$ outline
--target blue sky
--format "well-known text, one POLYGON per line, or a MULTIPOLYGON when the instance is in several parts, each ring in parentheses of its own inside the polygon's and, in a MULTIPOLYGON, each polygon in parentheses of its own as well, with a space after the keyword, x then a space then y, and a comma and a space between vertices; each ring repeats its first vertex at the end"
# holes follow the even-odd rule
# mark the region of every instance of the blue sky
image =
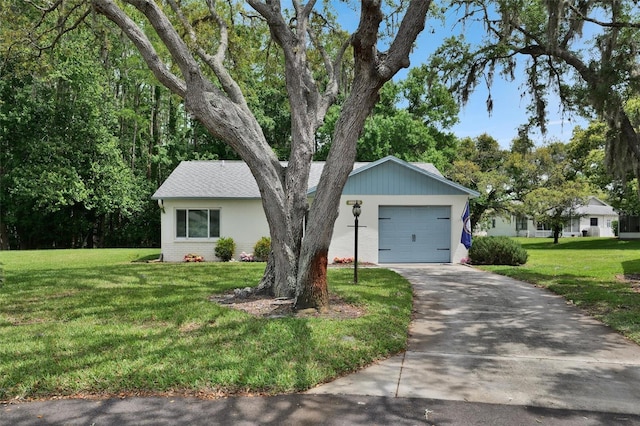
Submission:
MULTIPOLYGON (((503 148, 509 148, 511 142, 517 135, 518 127, 528 121, 526 110, 529 100, 521 97, 521 90, 518 82, 506 82, 499 77, 496 77, 491 93, 493 101, 493 111, 490 116, 486 109, 486 101, 489 91, 484 87, 480 87, 471 95, 468 103, 462 107, 459 117, 460 122, 451 129, 459 137, 474 137, 485 132, 495 138, 503 148)), ((532 132, 530 136, 538 146, 543 145, 547 142, 557 140, 568 142, 571 138, 574 127, 579 124, 583 128, 588 125, 587 121, 578 116, 562 116, 559 100, 549 98, 547 132, 544 137, 538 132, 532 132)))
MULTIPOLYGON (((488 91, 485 86, 479 85, 466 105, 462 107, 459 117, 459 123, 451 129, 458 137, 475 137, 485 132, 495 138, 503 148, 508 149, 512 140, 516 137, 518 127, 528 121, 526 110, 529 99, 521 97, 522 87, 517 75, 515 82, 506 82, 497 74, 491 90, 493 102, 493 111, 490 116, 485 108, 488 91)), ((579 117, 562 117, 558 99, 548 99, 548 118, 547 133, 544 137, 537 132, 529 134, 539 147, 550 141, 558 140, 568 142, 576 125, 587 127, 587 121, 579 117)), ((425 29, 419 38, 411 58, 412 67, 426 62, 429 56, 441 43, 444 38, 453 34, 449 22, 454 22, 455 17, 451 11, 447 17, 448 23, 445 25, 434 19, 428 21, 425 29)), ((334 6, 338 9, 338 19, 343 27, 354 31, 359 20, 359 13, 349 9, 344 3, 333 1, 334 6)), ((468 41, 473 43, 474 36, 479 40, 482 35, 482 28, 466 27, 465 32, 468 41)), ((402 78, 404 73, 400 73, 397 78, 402 78)))
MULTIPOLYGON (((497 72, 491 89, 491 97, 493 101, 493 110, 490 116, 485 105, 490 92, 484 83, 479 84, 466 105, 461 106, 460 121, 452 130, 458 137, 473 137, 486 133, 495 138, 503 148, 509 148, 511 142, 517 135, 518 127, 528 122, 527 110, 530 100, 526 88, 523 84, 523 67, 520 65, 520 72, 515 73, 516 81, 506 81, 497 72)), ((587 121, 579 117, 563 115, 560 106, 559 98, 548 98, 547 111, 548 115, 547 132, 544 136, 538 131, 532 131, 530 136, 538 145, 557 140, 568 142, 576 125, 586 127, 587 121)), ((453 35, 450 24, 445 25, 433 20, 428 22, 425 30, 421 35, 412 56, 412 65, 416 65, 424 61, 440 44, 444 38, 453 35)), ((484 31, 481 26, 470 26, 465 28, 465 34, 468 42, 480 41, 484 31)), ((519 64, 524 64, 526 58, 520 57, 519 64)), ((455 29, 460 30, 459 26, 455 29)))

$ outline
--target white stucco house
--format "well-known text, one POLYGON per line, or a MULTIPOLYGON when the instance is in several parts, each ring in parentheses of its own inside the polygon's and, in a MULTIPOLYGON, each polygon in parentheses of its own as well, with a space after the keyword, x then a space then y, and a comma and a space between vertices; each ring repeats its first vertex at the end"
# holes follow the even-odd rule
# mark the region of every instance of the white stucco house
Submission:
MULTIPOLYGON (((576 208, 576 216, 565 225, 561 234, 562 237, 590 236, 595 237, 614 237, 615 235, 612 223, 619 220, 618 214, 610 205, 599 199, 592 196, 585 205, 576 208)), ((511 218, 495 217, 491 219, 489 227, 486 231, 486 235, 491 236, 546 237, 552 236, 552 230, 540 223, 536 224, 529 218, 522 216, 512 216, 511 218)))
MULTIPOLYGON (((361 262, 382 263, 455 263, 467 256, 467 250, 460 242, 463 226, 462 214, 469 199, 480 194, 445 178, 433 165, 425 163, 408 163, 390 155, 376 162, 355 164, 342 193, 339 215, 335 223, 329 254, 330 263, 334 258, 351 257, 354 253, 354 218, 349 201, 357 200, 362 202, 359 220, 358 257, 361 262)), ((214 248, 219 237, 232 237, 236 243, 235 259, 242 252, 252 252, 255 244, 262 236, 269 236, 269 231, 257 185, 246 164, 240 161, 183 161, 152 196, 161 208, 161 244, 163 261, 181 262, 185 255, 191 253, 203 256, 205 261, 215 261, 214 248)), ((311 204, 325 162, 314 162, 311 168, 308 193, 311 204)))

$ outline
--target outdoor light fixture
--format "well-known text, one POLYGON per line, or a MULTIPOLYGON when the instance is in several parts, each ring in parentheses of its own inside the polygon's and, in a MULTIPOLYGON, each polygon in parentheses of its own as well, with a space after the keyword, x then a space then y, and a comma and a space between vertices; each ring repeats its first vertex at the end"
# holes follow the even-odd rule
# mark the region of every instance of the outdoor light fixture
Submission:
POLYGON ((352 210, 353 214, 356 219, 360 216, 361 212, 361 208, 360 204, 356 203, 355 203, 352 208, 352 210))
POLYGON ((357 273, 358 265, 358 219, 361 213, 361 202, 357 199, 353 204, 352 211, 354 218, 355 223, 354 224, 355 230, 354 253, 354 284, 358 284, 358 271, 357 273))

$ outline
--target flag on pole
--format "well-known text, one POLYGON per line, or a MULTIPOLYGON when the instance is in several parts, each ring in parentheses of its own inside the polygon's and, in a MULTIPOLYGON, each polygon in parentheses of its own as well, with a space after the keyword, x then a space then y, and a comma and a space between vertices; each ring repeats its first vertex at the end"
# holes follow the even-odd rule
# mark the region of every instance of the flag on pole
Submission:
POLYGON ((462 217, 463 226, 462 231, 461 239, 461 243, 468 249, 472 246, 472 232, 471 228, 470 215, 469 202, 467 201, 462 217))

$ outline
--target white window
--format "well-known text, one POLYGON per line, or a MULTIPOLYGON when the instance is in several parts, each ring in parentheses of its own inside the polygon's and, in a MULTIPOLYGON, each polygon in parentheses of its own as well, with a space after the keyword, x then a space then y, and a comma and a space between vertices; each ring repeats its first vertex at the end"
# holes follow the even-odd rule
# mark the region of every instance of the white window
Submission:
POLYGON ((610 219, 606 219, 606 226, 607 228, 611 228, 612 226, 612 220, 610 219))
POLYGON ((220 235, 220 211, 212 209, 176 209, 176 238, 218 238, 220 235))
POLYGON ((538 222, 536 226, 537 230, 540 231, 547 231, 552 230, 551 226, 545 223, 538 222))
POLYGON ((519 231, 528 230, 528 218, 525 216, 519 215, 517 216, 516 217, 516 231, 519 231))

